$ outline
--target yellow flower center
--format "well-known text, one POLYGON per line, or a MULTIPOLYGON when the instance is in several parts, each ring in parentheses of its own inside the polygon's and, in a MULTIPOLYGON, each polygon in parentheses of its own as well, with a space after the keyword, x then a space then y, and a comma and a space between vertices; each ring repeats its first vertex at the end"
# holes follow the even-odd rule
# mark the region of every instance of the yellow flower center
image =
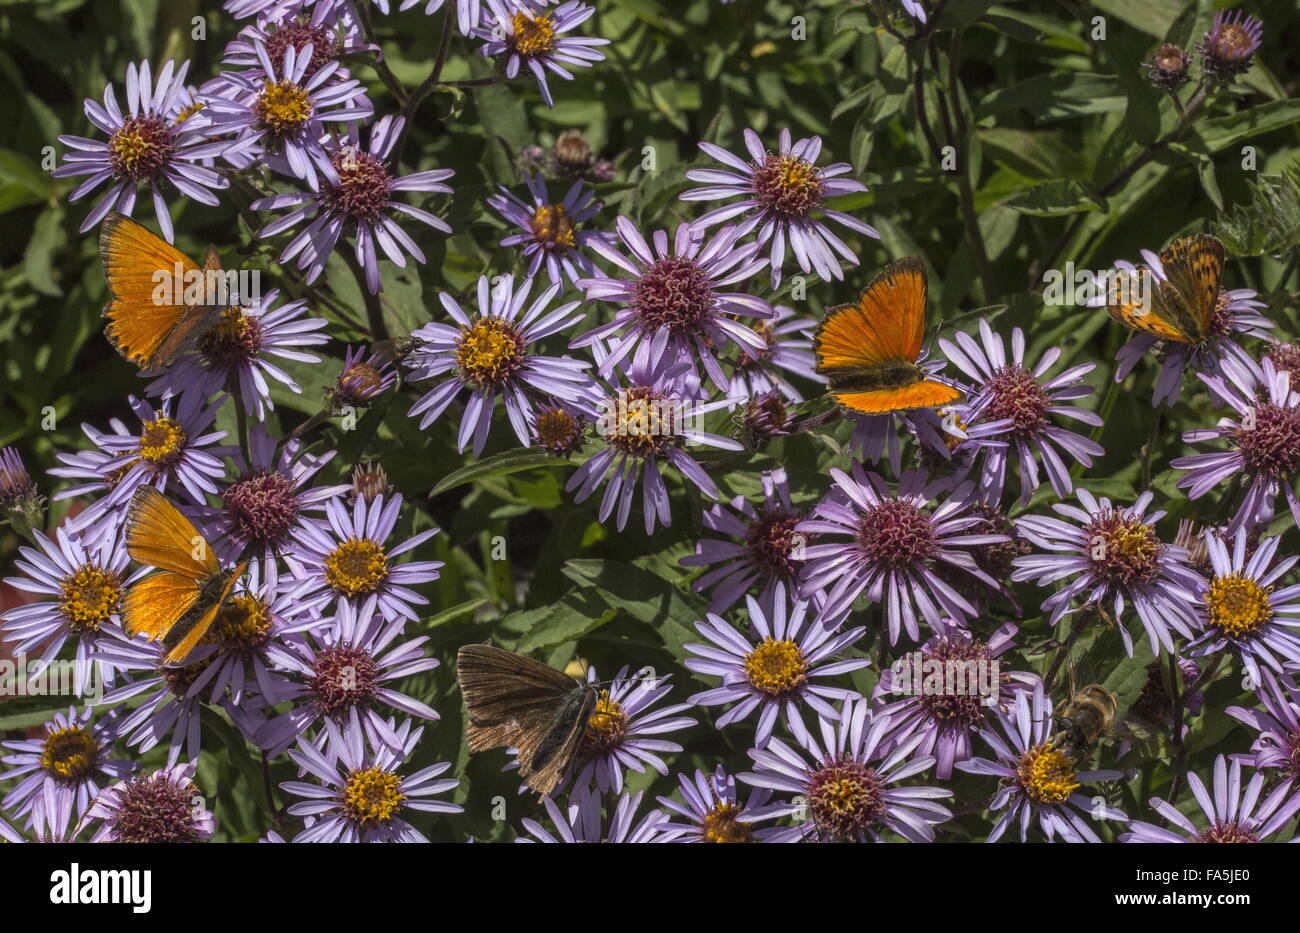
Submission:
POLYGON ((791 154, 778 155, 769 154, 763 164, 755 170, 752 183, 756 198, 763 207, 782 216, 801 216, 822 204, 823 184, 818 168, 807 161, 791 154))
POLYGON ((325 560, 325 579, 334 590, 350 598, 362 594, 372 593, 379 589, 388 578, 389 566, 386 554, 382 546, 371 539, 351 537, 338 545, 325 560))
POLYGON ((1274 614, 1269 601, 1272 587, 1264 587, 1251 578, 1237 573, 1226 577, 1214 577, 1205 598, 1209 623, 1231 638, 1243 638, 1258 632, 1264 624, 1271 620, 1274 614))
POLYGON ((121 581, 117 574, 103 569, 93 564, 86 564, 60 582, 61 590, 60 611, 74 631, 97 631, 118 608, 122 594, 121 581))
POLYGON ((753 841, 751 824, 737 820, 741 808, 736 805, 718 802, 704 818, 701 829, 704 843, 747 843, 753 841))
POLYGON ((99 757, 99 747, 90 731, 78 726, 68 726, 49 733, 42 748, 40 762, 42 769, 61 782, 71 783, 87 777, 93 772, 99 757))
POLYGON ((522 366, 526 358, 524 342, 510 324, 496 317, 482 317, 463 330, 456 352, 457 365, 465 378, 480 385, 499 387, 522 366))
POLYGON ((266 83, 253 106, 253 110, 263 127, 279 136, 301 128, 312 115, 314 107, 309 94, 295 82, 284 80, 266 83))
POLYGON ((139 457, 159 467, 170 466, 180 459, 187 441, 187 435, 180 423, 167 416, 160 416, 145 424, 139 440, 139 457))
POLYGON ((778 641, 769 637, 763 640, 745 659, 744 666, 747 679, 755 689, 772 696, 785 696, 800 689, 806 682, 807 663, 803 653, 797 643, 789 640, 778 641))
POLYGON ((349 777, 342 791, 344 813, 353 823, 370 826, 388 821, 399 812, 406 797, 400 790, 401 778, 394 773, 378 768, 369 768, 353 772, 349 777))
POLYGON ((258 647, 264 642, 271 628, 272 616, 269 607, 265 601, 251 594, 243 593, 230 598, 222 607, 209 633, 209 638, 223 644, 226 648, 235 650, 258 647))
POLYGON ((625 735, 627 717, 621 705, 616 701, 612 700, 608 690, 602 690, 600 694, 594 711, 588 720, 585 738, 586 744, 584 751, 588 755, 617 746, 625 735))
POLYGON ((1042 743, 1030 749, 1023 756, 1017 770, 1017 778, 1024 792, 1033 800, 1042 804, 1062 804, 1080 785, 1075 779, 1073 759, 1061 751, 1052 749, 1049 743, 1042 743))
POLYGON ((205 108, 205 104, 200 101, 194 101, 181 109, 178 113, 174 121, 175 125, 179 125, 205 108))
POLYGON ((554 47, 555 34, 553 17, 548 15, 530 16, 522 11, 516 11, 512 19, 512 33, 506 43, 517 53, 524 56, 534 56, 551 51, 554 47))
POLYGON ((531 229, 535 240, 547 248, 561 252, 573 247, 576 241, 574 223, 562 205, 547 205, 538 208, 531 219, 531 229))

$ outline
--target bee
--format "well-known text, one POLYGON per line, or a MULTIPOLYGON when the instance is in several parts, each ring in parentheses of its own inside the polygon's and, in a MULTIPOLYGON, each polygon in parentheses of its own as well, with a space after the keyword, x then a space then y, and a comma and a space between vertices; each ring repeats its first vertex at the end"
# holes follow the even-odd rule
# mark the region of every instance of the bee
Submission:
POLYGON ((1078 690, 1072 690, 1070 698, 1053 718, 1059 729, 1051 738, 1050 747, 1080 757, 1087 754, 1102 737, 1117 734, 1118 699, 1112 691, 1099 684, 1090 684, 1078 690))

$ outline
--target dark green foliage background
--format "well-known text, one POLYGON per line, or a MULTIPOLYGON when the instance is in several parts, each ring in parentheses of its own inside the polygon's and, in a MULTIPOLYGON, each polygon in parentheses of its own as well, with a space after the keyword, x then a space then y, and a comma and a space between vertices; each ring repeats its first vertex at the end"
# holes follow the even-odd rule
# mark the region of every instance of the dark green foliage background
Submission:
MULTIPOLYGON (((1215 518, 1217 497, 1189 503, 1174 486, 1168 460, 1188 451, 1179 433, 1216 420, 1204 392, 1191 387, 1159 424, 1149 402, 1156 365, 1147 360, 1122 387, 1112 389, 1113 354, 1127 336, 1099 310, 1042 305, 1042 271, 1070 262, 1097 269, 1192 232, 1215 231, 1230 247, 1226 286, 1258 289, 1284 340, 1296 335, 1295 271, 1300 232, 1300 163, 1296 162, 1300 21, 1293 0, 1266 0, 1243 7, 1266 22, 1264 46, 1251 72, 1217 96, 1175 141, 1176 108, 1146 83, 1141 63, 1165 39, 1194 46, 1215 12, 1213 2, 1107 0, 1087 3, 950 1, 939 20, 923 88, 929 123, 945 143, 940 94, 959 108, 957 174, 945 173, 919 127, 911 77, 926 43, 900 44, 856 1, 594 0, 599 12, 579 33, 611 38, 606 60, 569 82, 552 80, 556 108, 545 108, 531 80, 470 89, 438 88, 419 110, 402 171, 455 168, 454 194, 427 202, 454 226, 451 238, 412 228, 430 263, 403 271, 384 263, 386 330, 399 337, 441 313, 438 292, 468 293, 479 275, 523 270, 513 252, 495 247, 506 228, 483 201, 501 183, 521 190, 516 154, 574 127, 619 168, 615 181, 598 186, 604 228, 623 212, 645 229, 671 228, 699 211, 678 198, 703 139, 740 152, 742 129, 752 126, 770 146, 781 128, 825 137, 823 161, 849 161, 870 192, 834 204, 878 227, 883 239, 847 238, 863 263, 845 282, 810 282, 803 302, 754 282, 755 293, 812 315, 849 298, 886 261, 919 251, 930 266, 931 316, 944 336, 986 317, 1002 332, 1025 328, 1032 358, 1053 345, 1065 350, 1059 367, 1094 360, 1091 400, 1108 418, 1096 436, 1108 453, 1079 483, 1126 503, 1141 489, 1144 444, 1167 540, 1181 517, 1215 518), (989 267, 979 262, 962 217, 976 220, 989 267), (1094 16, 1105 17, 1106 41, 1089 39, 1094 16), (1255 147, 1257 171, 1243 170, 1243 146, 1255 147), (641 169, 645 147, 654 147, 655 171, 641 169), (807 37, 792 37, 803 16, 807 37)), ((425 587, 430 613, 407 634, 429 633, 442 667, 403 686, 439 709, 410 768, 452 759, 465 815, 415 820, 434 840, 509 839, 536 805, 500 773, 501 752, 468 758, 450 662, 458 645, 488 639, 561 665, 579 654, 609 677, 622 665, 673 673, 676 701, 710 684, 680 667, 705 606, 679 562, 700 536, 701 497, 671 480, 674 524, 645 539, 638 511, 623 534, 594 520, 598 496, 577 507, 563 490, 571 465, 521 450, 500 418, 482 462, 454 453, 457 406, 426 432, 404 414, 420 388, 401 386, 345 433, 334 423, 309 438, 314 448, 341 450, 321 481, 338 481, 367 456, 379 460, 409 503, 401 530, 445 529, 423 555, 448 562, 440 581, 425 587), (492 797, 508 800, 507 822, 492 820, 492 797), (509 559, 491 560, 491 540, 503 536, 509 559)), ((84 447, 81 423, 133 422, 125 397, 144 386, 100 336, 105 291, 93 232, 76 232, 99 193, 70 206, 64 199, 76 180, 53 180, 41 160, 60 133, 94 136, 81 105, 112 81, 121 91, 128 61, 191 58, 195 85, 218 73, 223 48, 239 28, 215 3, 196 0, 0 0, 0 446, 15 446, 50 493, 55 453, 84 447), (206 17, 206 40, 191 40, 192 17, 206 17), (47 405, 58 426, 41 429, 47 405)), ((846 464, 847 423, 776 442, 753 454, 699 454, 726 495, 760 496, 759 470, 785 465, 800 506, 826 493, 828 467, 846 464)), ((198 784, 217 801, 221 840, 253 840, 273 826, 256 754, 211 710, 198 784)), ((218 209, 176 200, 177 245, 196 256, 208 242, 296 298, 303 290, 273 262, 285 240, 258 242, 229 194, 218 209)), ((1248 698, 1234 661, 1210 687, 1187 743, 1188 766, 1206 772, 1216 753, 1246 751, 1251 736, 1221 711, 1248 698)), ((305 390, 297 396, 275 388, 271 432, 288 430, 317 411, 345 347, 375 337, 313 302, 337 339, 325 364, 288 366, 305 390)), ((389 66, 408 90, 423 81, 437 52, 441 16, 374 14, 389 66)), ((724 764, 743 771, 753 722, 718 733, 702 710, 672 773, 724 764)), ((1146 647, 1128 660, 1116 638, 1090 632, 1079 644, 1086 665, 1130 703, 1145 679, 1146 647)), ((1111 796, 1134 817, 1151 819, 1146 800, 1170 787, 1173 751, 1161 743, 1111 796)), ((944 840, 981 839, 993 823, 979 808, 994 790, 988 780, 961 775, 951 782, 961 814, 940 832, 944 840)), ((0 704, 0 734, 42 723, 58 704, 32 697, 0 704)), ((332 262, 322 288, 364 322, 362 298, 345 264, 332 262)), ((1022 587, 1021 645, 1029 649, 1052 636, 1036 609, 1046 593, 1022 587)), ((457 33, 444 79, 486 77, 492 68, 457 33)), ((371 66, 354 61, 381 115, 399 109, 371 66)), ((20 540, 0 531, 0 569, 8 575, 20 540)), ((669 794, 676 781, 631 774, 631 786, 669 794)), ((1289 552, 1300 545, 1288 516, 1275 525, 1289 552)), ((986 635, 1013 611, 1008 604, 975 626, 986 635)), ((874 605, 855 614, 874 634, 881 615, 874 605)), ((1017 655, 1015 666, 1040 668, 1046 655, 1017 655)), ((234 433, 233 406, 225 406, 218 426, 234 433)), ((855 679, 863 691, 874 685, 878 665, 855 679)), ((283 759, 272 770, 276 782, 294 777, 283 759)), ((880 656, 875 634, 858 649, 880 656)), ((1045 486, 1029 508, 1054 501, 1045 486)), ((144 201, 136 217, 154 223, 144 201)))

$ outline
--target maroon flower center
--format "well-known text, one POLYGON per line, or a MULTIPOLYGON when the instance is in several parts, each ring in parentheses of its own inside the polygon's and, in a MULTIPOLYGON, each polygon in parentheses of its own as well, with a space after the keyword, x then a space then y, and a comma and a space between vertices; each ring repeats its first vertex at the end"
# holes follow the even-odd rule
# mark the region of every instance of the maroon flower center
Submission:
POLYGON ((228 370, 253 361, 262 343, 262 326, 256 317, 243 314, 239 308, 232 307, 223 312, 217 323, 199 339, 198 348, 203 357, 216 368, 228 370))
POLYGON ((788 434, 792 420, 784 400, 776 389, 765 393, 750 400, 746 405, 743 420, 745 428, 757 437, 769 437, 788 434))
POLYGON ((668 257, 657 261, 642 273, 633 290, 632 303, 643 327, 650 330, 666 327, 680 333, 695 329, 709 317, 713 304, 713 287, 704 270, 693 260, 681 257, 668 257))
POLYGON ((1247 416, 1235 433, 1235 441, 1247 466, 1251 471, 1271 477, 1280 478, 1293 476, 1300 467, 1300 408, 1283 407, 1270 402, 1262 402, 1255 407, 1253 417, 1247 416))
POLYGON ((1014 433, 1021 437, 1032 436, 1047 426, 1046 411, 1050 403, 1047 393, 1030 372, 1018 364, 1011 364, 996 371, 988 384, 993 399, 986 410, 987 417, 992 420, 1012 419, 1014 433))
POLYGON ((838 839, 851 839, 876 822, 886 812, 883 785, 874 769, 848 758, 839 758, 823 765, 810 775, 808 791, 809 807, 816 827, 838 839))
POLYGON ((1151 525, 1111 510, 1095 516, 1087 530, 1087 542, 1083 548, 1091 563, 1094 574, 1106 582, 1126 586, 1151 583, 1158 575, 1164 547, 1151 525))
POLYGON ((926 661, 934 660, 942 664, 972 662, 966 677, 966 694, 922 691, 919 697, 920 704, 930 718, 941 724, 964 730, 982 724, 987 708, 984 704, 985 697, 976 692, 975 664, 987 664, 993 658, 986 644, 949 636, 941 639, 931 649, 922 651, 922 677, 926 661))
POLYGON ((283 542, 298 514, 299 503, 294 491, 294 483, 291 477, 278 471, 270 472, 258 471, 244 476, 223 493, 223 501, 229 518, 238 534, 259 545, 270 545, 283 542))
POLYGON ((117 177, 139 182, 152 180, 158 177, 165 169, 176 149, 174 132, 161 117, 150 115, 128 117, 108 140, 109 163, 117 177))
POLYGON ((1284 371, 1291 374, 1290 385, 1295 386, 1300 385, 1300 345, 1289 343, 1277 345, 1269 349, 1266 356, 1273 364, 1274 368, 1280 372, 1284 371))
POLYGON ((341 722, 351 708, 372 701, 378 688, 378 666, 368 652, 346 643, 329 646, 318 654, 314 663, 312 676, 308 678, 308 686, 318 708, 337 722, 341 722))
POLYGON ((566 452, 575 448, 580 440, 580 426, 577 416, 560 406, 539 412, 534 427, 534 432, 537 444, 557 452, 566 452))
POLYGON ((908 501, 888 500, 866 511, 859 520, 858 541, 864 553, 870 561, 896 568, 912 566, 930 559, 938 552, 938 545, 929 515, 908 501))
POLYGON ((816 167, 804 159, 790 154, 768 154, 763 164, 755 169, 752 178, 752 184, 756 199, 762 208, 784 218, 802 217, 823 203, 823 182, 816 167))
POLYGON ((745 542, 748 558, 769 578, 788 581, 793 578, 798 565, 790 556, 796 544, 802 539, 807 543, 807 536, 794 532, 795 527, 800 520, 798 515, 783 509, 775 509, 768 511, 762 511, 746 530, 745 542))
POLYGON ((331 155, 331 162, 339 178, 338 184, 326 183, 322 186, 321 200, 327 210, 345 213, 354 218, 373 222, 379 219, 388 206, 393 180, 386 162, 353 146, 346 145, 331 155))
POLYGON ((322 24, 313 25, 310 21, 300 19, 274 27, 264 43, 269 57, 277 66, 284 61, 285 52, 291 47, 297 52, 301 52, 309 43, 313 46, 312 55, 303 78, 311 78, 321 67, 338 58, 339 47, 336 34, 322 24))
POLYGON ((1247 829, 1235 822, 1227 822, 1225 823, 1216 823, 1196 837, 1197 842, 1210 843, 1252 843, 1260 841, 1258 837, 1253 831, 1247 829))
POLYGON ((194 821, 195 803, 202 804, 202 799, 197 788, 194 784, 178 785, 159 773, 149 777, 128 781, 118 794, 118 806, 111 820, 112 825, 111 834, 113 841, 129 843, 173 843, 196 842, 199 837, 194 821))

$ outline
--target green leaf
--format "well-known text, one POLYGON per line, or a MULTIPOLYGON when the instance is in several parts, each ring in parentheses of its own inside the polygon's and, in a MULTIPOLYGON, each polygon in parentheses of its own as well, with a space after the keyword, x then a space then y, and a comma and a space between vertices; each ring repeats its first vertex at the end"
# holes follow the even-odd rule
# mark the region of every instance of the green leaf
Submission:
POLYGON ((569 467, 580 461, 566 460, 540 448, 523 448, 502 452, 474 462, 447 475, 434 486, 430 495, 435 496, 465 484, 532 469, 569 467))
POLYGON ((1068 179, 1051 181, 1032 186, 1001 202, 1001 206, 1020 213, 1043 217, 1063 216, 1082 212, 1106 210, 1106 201, 1095 193, 1089 185, 1081 181, 1068 179))

